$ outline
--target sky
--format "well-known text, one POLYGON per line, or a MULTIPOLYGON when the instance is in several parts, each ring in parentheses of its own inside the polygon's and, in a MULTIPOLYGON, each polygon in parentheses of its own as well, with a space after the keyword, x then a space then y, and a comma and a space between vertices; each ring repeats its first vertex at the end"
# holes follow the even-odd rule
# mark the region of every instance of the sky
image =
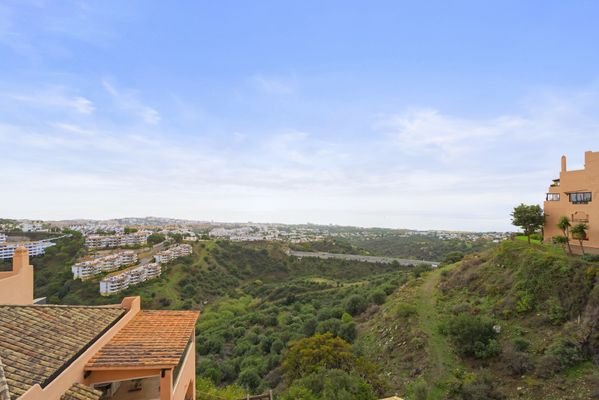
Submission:
POLYGON ((155 216, 234 222, 314 223, 397 228, 496 231, 512 230, 509 213, 519 203, 542 204, 549 183, 558 176, 561 154, 569 156, 569 168, 582 168, 585 150, 598 150, 599 128, 599 1, 416 1, 354 0, 84 1, 3 0, 0 11, 0 217, 53 219, 155 216))

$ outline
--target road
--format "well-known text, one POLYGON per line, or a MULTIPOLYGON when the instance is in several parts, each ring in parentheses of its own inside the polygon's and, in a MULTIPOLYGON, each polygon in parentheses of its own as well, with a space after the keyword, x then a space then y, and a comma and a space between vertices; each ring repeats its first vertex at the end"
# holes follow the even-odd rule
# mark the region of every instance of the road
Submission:
POLYGON ((300 258, 305 257, 312 257, 324 259, 331 259, 329 258, 376 263, 385 263, 389 264, 396 261, 401 265, 410 265, 427 264, 436 267, 440 263, 436 261, 415 260, 378 256, 371 256, 348 254, 344 254, 321 252, 309 252, 288 250, 286 254, 300 258))

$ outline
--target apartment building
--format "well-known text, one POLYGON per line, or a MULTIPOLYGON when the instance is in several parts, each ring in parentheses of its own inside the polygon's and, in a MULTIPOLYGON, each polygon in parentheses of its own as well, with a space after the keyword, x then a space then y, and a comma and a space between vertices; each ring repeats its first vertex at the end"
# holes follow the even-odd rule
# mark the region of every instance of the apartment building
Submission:
MULTIPOLYGON (((586 151, 584 161, 584 168, 579 170, 568 170, 566 156, 562 156, 559 178, 554 179, 548 190, 544 204, 545 219, 544 234, 544 240, 550 243, 553 237, 564 235, 557 226, 559 219, 565 215, 573 226, 582 222, 588 226, 587 235, 583 243, 585 251, 599 253, 599 204, 597 196, 599 196, 599 152, 586 151)), ((572 240, 571 245, 576 251, 580 251, 577 240, 572 240)))
POLYGON ((80 279, 85 280, 90 278, 103 272, 108 272, 113 271, 127 265, 135 264, 138 260, 137 254, 132 249, 120 252, 77 263, 72 266, 73 279, 80 279))
MULTIPOLYGON (((45 254, 45 249, 56 244, 49 240, 41 240, 39 241, 27 242, 22 244, 28 251, 30 256, 37 256, 45 254)), ((15 251, 19 244, 15 243, 4 243, 0 245, 0 259, 8 259, 12 258, 15 251)))
POLYGON ((129 234, 105 235, 92 235, 86 236, 85 245, 89 248, 95 249, 102 248, 109 248, 133 245, 147 245, 147 239, 150 234, 151 233, 143 231, 129 234))
POLYGON ((154 256, 156 264, 157 263, 165 264, 179 257, 190 255, 192 252, 192 246, 188 244, 181 244, 158 253, 154 256))
POLYGON ((7 239, 7 235, 3 233, 0 233, 0 243, 5 243, 7 239))
POLYGON ((200 313, 193 311, 164 311, 142 310, 140 297, 125 297, 121 303, 108 306, 33 305, 33 271, 26 248, 20 246, 15 253, 12 272, 0 272, 0 373, 0 400, 195 400, 195 325, 200 313))
POLYGON ((131 286, 136 285, 147 280, 159 277, 162 271, 159 263, 148 263, 116 272, 107 276, 100 281, 100 294, 106 296, 115 294, 131 286))

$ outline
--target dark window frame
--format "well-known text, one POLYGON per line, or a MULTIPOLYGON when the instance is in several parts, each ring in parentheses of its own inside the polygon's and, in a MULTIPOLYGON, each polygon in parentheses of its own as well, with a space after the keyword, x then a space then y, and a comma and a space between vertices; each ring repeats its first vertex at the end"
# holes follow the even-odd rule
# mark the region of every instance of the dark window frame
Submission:
POLYGON ((546 196, 546 201, 560 201, 561 199, 560 193, 547 193, 546 196))
POLYGON ((587 204, 592 201, 592 192, 572 192, 574 193, 569 193, 569 199, 572 204, 587 204))

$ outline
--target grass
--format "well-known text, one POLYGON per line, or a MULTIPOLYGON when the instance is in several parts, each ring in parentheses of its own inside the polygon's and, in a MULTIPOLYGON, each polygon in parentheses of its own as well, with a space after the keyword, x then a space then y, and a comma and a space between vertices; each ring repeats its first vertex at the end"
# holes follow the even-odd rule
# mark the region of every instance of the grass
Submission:
MULTIPOLYGON (((524 235, 519 235, 515 237, 516 240, 523 241, 527 242, 528 241, 528 237, 524 235)), ((539 244, 543 243, 540 241, 542 240, 536 239, 531 238, 530 242, 535 244, 539 244)))
POLYGON ((446 394, 444 383, 449 377, 450 371, 460 365, 460 361, 453 352, 449 344, 444 336, 439 333, 439 325, 440 317, 436 306, 438 297, 437 290, 437 286, 440 280, 442 270, 438 269, 427 274, 416 299, 416 307, 419 318, 419 324, 420 328, 427 336, 427 352, 433 367, 428 373, 425 378, 431 388, 428 398, 432 400, 445 398, 446 394))

